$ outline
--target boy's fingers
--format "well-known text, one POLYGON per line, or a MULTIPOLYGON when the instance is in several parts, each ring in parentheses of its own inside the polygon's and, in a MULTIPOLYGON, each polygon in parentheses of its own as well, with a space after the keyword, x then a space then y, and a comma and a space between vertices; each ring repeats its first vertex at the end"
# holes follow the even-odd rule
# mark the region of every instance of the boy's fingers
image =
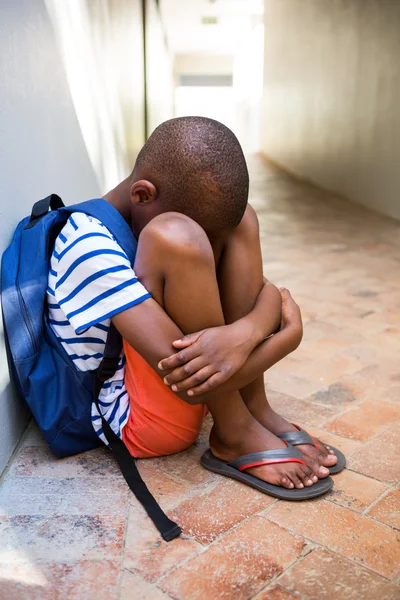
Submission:
POLYGON ((182 381, 190 377, 206 366, 207 366, 207 362, 204 358, 200 356, 187 363, 182 366, 175 369, 164 378, 164 383, 167 385, 171 385, 182 381))
POLYGON ((196 342, 199 338, 202 332, 201 330, 200 332, 196 332, 191 334, 188 334, 184 336, 180 339, 173 342, 173 346, 176 348, 185 348, 196 342))
POLYGON ((182 381, 171 386, 172 391, 177 392, 185 391, 197 386, 205 381, 212 376, 215 372, 212 366, 208 365, 200 370, 190 377, 182 381))
POLYGON ((191 346, 191 347, 182 350, 166 358, 161 360, 158 364, 158 370, 164 370, 173 369, 182 365, 198 356, 198 352, 195 347, 191 346))
POLYGON ((209 378, 201 384, 191 388, 187 392, 188 396, 197 396, 210 391, 216 388, 223 383, 228 379, 220 373, 216 373, 209 378))

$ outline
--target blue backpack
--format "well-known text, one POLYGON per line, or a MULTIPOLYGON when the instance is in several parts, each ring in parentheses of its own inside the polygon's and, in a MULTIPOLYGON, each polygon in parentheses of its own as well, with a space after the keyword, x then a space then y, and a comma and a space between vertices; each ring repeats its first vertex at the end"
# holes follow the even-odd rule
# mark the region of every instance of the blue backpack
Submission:
MULTIPOLYGON (((96 371, 79 372, 54 333, 48 321, 46 293, 51 256, 56 238, 72 212, 82 212, 98 219, 107 227, 133 264, 136 253, 137 243, 128 225, 117 210, 103 199, 90 200, 80 204, 66 207, 59 196, 53 194, 33 205, 31 216, 22 220, 17 227, 10 245, 3 254, 1 278, 3 320, 10 373, 20 394, 28 405, 51 450, 56 456, 63 457, 95 448, 101 443, 92 426, 91 415, 92 401, 96 402, 99 413, 98 396, 104 382, 116 372, 123 339, 111 324, 105 347, 104 358, 96 371)), ((128 484, 143 505, 164 538, 169 541, 180 534, 181 529, 164 514, 140 477, 134 460, 120 438, 112 430, 106 421, 102 418, 103 431, 128 484)))

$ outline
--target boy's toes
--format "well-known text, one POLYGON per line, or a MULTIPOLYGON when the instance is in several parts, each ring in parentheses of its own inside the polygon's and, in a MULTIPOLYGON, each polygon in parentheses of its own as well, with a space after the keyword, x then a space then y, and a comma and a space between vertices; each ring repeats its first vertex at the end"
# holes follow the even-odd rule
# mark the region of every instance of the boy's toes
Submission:
POLYGON ((314 476, 311 468, 306 465, 298 465, 295 469, 291 470, 289 474, 290 479, 293 483, 295 488, 300 489, 304 488, 305 486, 309 487, 318 481, 318 477, 314 476))
POLYGON ((301 480, 297 475, 293 474, 292 476, 291 474, 291 478, 294 484, 294 485, 297 489, 301 489, 304 488, 304 485, 301 480))
POLYGON ((312 471, 309 467, 305 466, 303 467, 302 468, 302 474, 301 478, 304 485, 308 487, 312 486, 312 485, 318 481, 318 476, 314 475, 312 471))
POLYGON ((319 449, 324 455, 325 457, 325 454, 334 455, 334 451, 331 449, 329 445, 323 443, 323 442, 316 438, 314 438, 315 441, 319 449))
POLYGON ((296 447, 302 452, 304 459, 307 463, 316 477, 321 478, 326 478, 329 474, 329 468, 336 464, 337 458, 334 454, 332 455, 324 451, 318 450, 314 447, 310 445, 300 445, 296 447))
POLYGON ((315 473, 319 475, 317 476, 323 478, 328 476, 329 474, 329 469, 321 463, 321 460, 317 460, 316 463, 316 469, 315 473))
POLYGON ((326 466, 334 466, 337 462, 337 458, 333 451, 331 450, 329 454, 324 456, 323 459, 323 465, 326 466))
POLYGON ((294 485, 290 479, 286 477, 282 477, 280 480, 280 485, 281 485, 286 488, 291 489, 295 486, 294 485))
POLYGON ((318 452, 316 458, 316 462, 320 465, 321 470, 323 468, 325 473, 327 471, 327 467, 331 467, 335 465, 337 462, 337 458, 335 454, 330 454, 319 451, 318 452))
POLYGON ((315 477, 320 478, 324 478, 328 476, 329 474, 329 469, 323 465, 321 463, 321 459, 318 455, 315 458, 308 463, 315 477))

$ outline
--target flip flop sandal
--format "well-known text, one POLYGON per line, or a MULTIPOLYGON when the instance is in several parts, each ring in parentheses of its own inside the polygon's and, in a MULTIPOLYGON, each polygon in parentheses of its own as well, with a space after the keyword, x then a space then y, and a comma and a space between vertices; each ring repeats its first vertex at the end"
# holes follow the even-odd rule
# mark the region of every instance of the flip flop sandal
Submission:
MULTIPOLYGON (((284 441, 293 446, 304 444, 310 444, 316 448, 319 449, 318 445, 312 436, 308 434, 305 430, 293 423, 294 426, 298 431, 289 432, 277 435, 277 437, 284 441)), ((332 446, 330 446, 337 458, 337 463, 331 467, 327 467, 331 475, 336 474, 340 472, 345 468, 346 464, 346 459, 344 455, 341 451, 337 449, 332 446)))
POLYGON ((245 472, 246 469, 257 466, 290 462, 295 462, 306 465, 300 452, 289 444, 287 448, 264 451, 248 454, 235 459, 228 463, 214 456, 210 449, 205 452, 201 458, 201 462, 202 466, 209 470, 224 476, 237 480, 273 497, 286 500, 305 500, 317 497, 323 495, 332 488, 334 483, 332 478, 328 476, 309 487, 288 489, 278 485, 274 485, 264 481, 255 476, 245 472))

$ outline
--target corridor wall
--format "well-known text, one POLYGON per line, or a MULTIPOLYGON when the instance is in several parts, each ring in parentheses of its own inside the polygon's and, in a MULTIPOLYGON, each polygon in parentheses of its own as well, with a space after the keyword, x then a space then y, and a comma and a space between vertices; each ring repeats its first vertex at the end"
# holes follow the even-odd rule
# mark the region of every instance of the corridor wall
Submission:
MULTIPOLYGON (((138 151, 145 141, 144 61, 142 0, 55 0, 6 0, 0 3, 0 221, 0 256, 8 244, 18 221, 29 213, 33 202, 53 192, 60 194, 66 203, 78 202, 104 193, 130 172, 138 151)), ((0 473, 6 464, 28 422, 29 413, 17 397, 10 381, 5 353, 3 329, 0 322, 0 473)), ((162 119, 172 117, 172 107, 167 100, 157 118, 162 119)), ((169 75, 165 70, 164 82, 169 75)))
POLYGON ((399 116, 400 96, 400 3, 395 0, 277 0, 265 0, 265 39, 262 144, 263 152, 294 173, 340 193, 375 210, 400 219, 400 120, 399 116))
POLYGON ((146 0, 146 16, 145 20, 146 40, 146 71, 147 103, 147 134, 150 135, 158 125, 174 116, 173 103, 174 86, 173 73, 173 65, 172 58, 169 51, 157 0, 146 0))

